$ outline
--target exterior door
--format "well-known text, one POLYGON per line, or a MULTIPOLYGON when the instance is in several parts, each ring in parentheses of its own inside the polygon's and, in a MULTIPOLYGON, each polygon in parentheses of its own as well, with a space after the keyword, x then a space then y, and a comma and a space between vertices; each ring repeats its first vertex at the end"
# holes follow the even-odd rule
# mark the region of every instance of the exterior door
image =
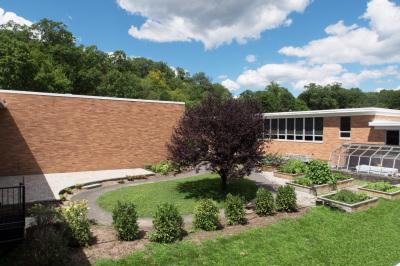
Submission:
POLYGON ((399 131, 397 130, 387 130, 386 133, 386 145, 399 145, 399 131))

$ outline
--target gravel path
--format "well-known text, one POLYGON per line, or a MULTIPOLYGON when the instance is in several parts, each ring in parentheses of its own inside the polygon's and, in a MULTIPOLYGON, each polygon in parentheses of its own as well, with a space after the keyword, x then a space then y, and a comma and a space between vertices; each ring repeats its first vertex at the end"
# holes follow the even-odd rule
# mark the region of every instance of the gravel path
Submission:
MULTIPOLYGON (((199 172, 192 171, 174 176, 165 176, 139 180, 135 180, 134 182, 126 184, 119 184, 96 188, 84 191, 77 194, 72 197, 71 200, 87 200, 90 208, 88 216, 99 224, 108 225, 112 225, 112 217, 111 213, 104 210, 97 203, 97 198, 103 194, 110 191, 125 187, 158 182, 162 182, 180 179, 203 174, 210 172, 201 169, 199 172)), ((248 178, 252 180, 259 186, 262 186, 275 193, 277 188, 282 185, 286 184, 287 180, 280 178, 273 177, 272 172, 263 172, 259 173, 252 173, 248 178)), ((296 191, 299 207, 306 207, 315 205, 315 197, 303 192, 296 191)), ((143 217, 138 219, 139 226, 142 228, 152 228, 152 218, 143 217)), ((183 216, 185 224, 191 224, 193 219, 191 214, 183 216)), ((220 212, 221 217, 224 217, 224 213, 222 209, 220 212)))

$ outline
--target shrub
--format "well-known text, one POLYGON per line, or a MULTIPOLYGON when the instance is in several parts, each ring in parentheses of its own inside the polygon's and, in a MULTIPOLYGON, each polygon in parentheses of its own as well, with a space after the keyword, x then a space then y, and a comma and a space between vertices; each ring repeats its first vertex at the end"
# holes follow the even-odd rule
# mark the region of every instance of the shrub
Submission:
POLYGON ((293 174, 297 174, 304 173, 306 169, 306 164, 300 160, 296 159, 291 159, 287 161, 284 164, 279 167, 279 171, 286 173, 293 174))
POLYGON ((65 194, 61 194, 60 197, 60 201, 64 202, 64 201, 68 200, 67 199, 65 194))
POLYGON ((266 154, 263 158, 260 163, 263 165, 268 166, 278 167, 278 166, 282 165, 285 161, 285 160, 282 156, 275 154, 266 154))
POLYGON ((305 177, 297 177, 293 182, 300 185, 307 186, 312 186, 313 184, 313 183, 309 178, 305 177))
POLYGON ((61 218, 59 210, 52 206, 47 206, 40 204, 34 204, 31 209, 30 207, 29 214, 35 219, 35 223, 37 227, 44 227, 60 222, 60 218, 61 218))
POLYGON ((388 182, 378 182, 374 183, 370 183, 365 187, 369 189, 381 191, 390 193, 391 192, 395 192, 400 190, 400 187, 395 186, 388 182))
POLYGON ((113 225, 118 234, 119 239, 129 241, 133 240, 137 238, 139 233, 139 227, 137 222, 138 216, 136 209, 136 206, 132 203, 121 203, 119 200, 112 211, 113 225))
POLYGON ((276 205, 278 210, 281 211, 286 211, 290 212, 295 211, 297 210, 296 197, 295 191, 294 188, 288 185, 286 185, 278 188, 276 200, 276 205))
POLYGON ((344 180, 349 179, 352 177, 341 173, 335 172, 333 172, 332 175, 333 179, 336 181, 344 180))
POLYGON ((73 194, 73 192, 72 188, 68 187, 69 188, 65 188, 64 191, 63 189, 64 193, 69 194, 73 194))
POLYGON ((247 222, 245 217, 244 200, 242 197, 238 196, 233 196, 233 195, 229 193, 226 198, 226 203, 225 214, 229 225, 241 224, 245 224, 247 222))
POLYGON ((257 191, 255 203, 256 209, 256 213, 261 216, 273 215, 275 208, 274 198, 272 194, 272 193, 264 188, 261 188, 257 191))
POLYGON ((153 216, 153 221, 154 231, 151 233, 150 238, 151 241, 165 243, 170 243, 175 241, 181 238, 183 233, 183 218, 179 213, 177 207, 169 203, 165 203, 158 206, 154 218, 153 216))
POLYGON ((157 164, 151 165, 145 165, 145 169, 153 172, 158 173, 165 175, 174 170, 173 166, 172 165, 169 161, 165 161, 167 162, 161 162, 157 164))
POLYGON ((208 231, 212 231, 217 229, 219 225, 219 210, 218 208, 212 200, 208 199, 201 199, 195 208, 194 213, 194 219, 193 223, 195 228, 204 230, 208 231))
POLYGON ((367 194, 363 193, 357 193, 347 190, 341 190, 335 194, 327 196, 326 197, 330 199, 346 203, 351 204, 363 201, 369 198, 367 194))
POLYGON ((307 166, 306 170, 305 177, 311 180, 313 184, 326 184, 330 183, 331 184, 335 184, 336 182, 329 167, 327 163, 317 160, 312 160, 307 166))
POLYGON ((63 218, 68 227, 70 244, 74 246, 85 246, 89 245, 90 239, 91 238, 90 231, 90 226, 89 221, 87 217, 88 211, 88 206, 86 201, 79 202, 73 202, 68 206, 62 208, 61 210, 63 218))

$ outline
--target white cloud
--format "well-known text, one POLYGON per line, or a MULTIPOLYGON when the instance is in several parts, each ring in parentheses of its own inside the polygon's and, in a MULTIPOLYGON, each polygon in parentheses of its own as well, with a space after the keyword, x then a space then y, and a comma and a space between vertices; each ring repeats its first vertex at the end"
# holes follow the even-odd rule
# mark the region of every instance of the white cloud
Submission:
POLYGON ((223 44, 228 44, 235 40, 239 43, 244 43, 250 39, 256 39, 260 37, 261 32, 281 26, 288 26, 292 22, 288 17, 291 12, 302 12, 312 0, 243 0, 239 1, 225 0, 218 1, 212 0, 195 1, 175 0, 148 0, 144 1, 130 0, 117 0, 118 5, 130 13, 143 16, 147 19, 140 27, 132 26, 129 30, 129 34, 138 39, 143 39, 158 42, 187 41, 198 41, 203 43, 206 49, 210 49, 215 48, 223 44))
POLYGON ((220 83, 229 90, 231 91, 235 91, 239 89, 240 89, 240 85, 236 82, 232 80, 228 79, 225 80, 220 83))
POLYGON ((224 74, 221 75, 220 76, 219 74, 218 79, 223 80, 227 79, 228 76, 224 74))
POLYGON ((374 69, 366 69, 356 73, 349 71, 339 64, 310 64, 303 61, 294 63, 272 64, 267 64, 255 69, 246 70, 234 81, 229 80, 229 84, 235 84, 235 90, 239 90, 238 86, 248 88, 256 88, 261 89, 273 81, 286 85, 288 85, 296 89, 301 89, 306 85, 310 83, 315 83, 323 85, 339 82, 346 86, 358 86, 363 82, 370 80, 377 80, 386 77, 399 75, 400 72, 397 66, 388 66, 384 68, 374 69))
POLYGON ((252 63, 256 61, 257 59, 255 55, 251 54, 250 54, 246 56, 246 60, 248 63, 252 63))
POLYGON ((13 12, 6 12, 4 9, 0 8, 0 25, 7 24, 8 22, 13 21, 17 24, 30 26, 31 24, 32 26, 32 22, 24 18, 17 15, 13 12))
POLYGON ((372 0, 368 3, 366 11, 362 16, 362 18, 369 21, 369 27, 361 27, 354 24, 350 26, 346 26, 342 20, 335 24, 328 26, 324 31, 329 35, 324 38, 311 41, 307 45, 300 47, 287 46, 282 48, 279 52, 285 55, 305 58, 315 63, 360 63, 366 65, 392 63, 400 63, 400 7, 393 2, 388 0, 372 0))

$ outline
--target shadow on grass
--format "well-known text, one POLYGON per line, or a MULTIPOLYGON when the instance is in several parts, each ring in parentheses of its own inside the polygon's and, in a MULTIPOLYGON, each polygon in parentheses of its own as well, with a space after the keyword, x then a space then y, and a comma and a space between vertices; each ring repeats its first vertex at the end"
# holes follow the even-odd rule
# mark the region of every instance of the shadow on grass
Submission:
POLYGON ((203 199, 208 198, 218 202, 222 202, 225 201, 226 196, 229 192, 234 195, 239 195, 245 198, 246 202, 251 200, 255 198, 257 190, 256 184, 252 181, 247 179, 243 179, 235 180, 229 183, 226 191, 221 191, 221 182, 219 178, 208 178, 196 180, 183 182, 178 184, 177 189, 179 193, 186 193, 185 199, 203 199))

